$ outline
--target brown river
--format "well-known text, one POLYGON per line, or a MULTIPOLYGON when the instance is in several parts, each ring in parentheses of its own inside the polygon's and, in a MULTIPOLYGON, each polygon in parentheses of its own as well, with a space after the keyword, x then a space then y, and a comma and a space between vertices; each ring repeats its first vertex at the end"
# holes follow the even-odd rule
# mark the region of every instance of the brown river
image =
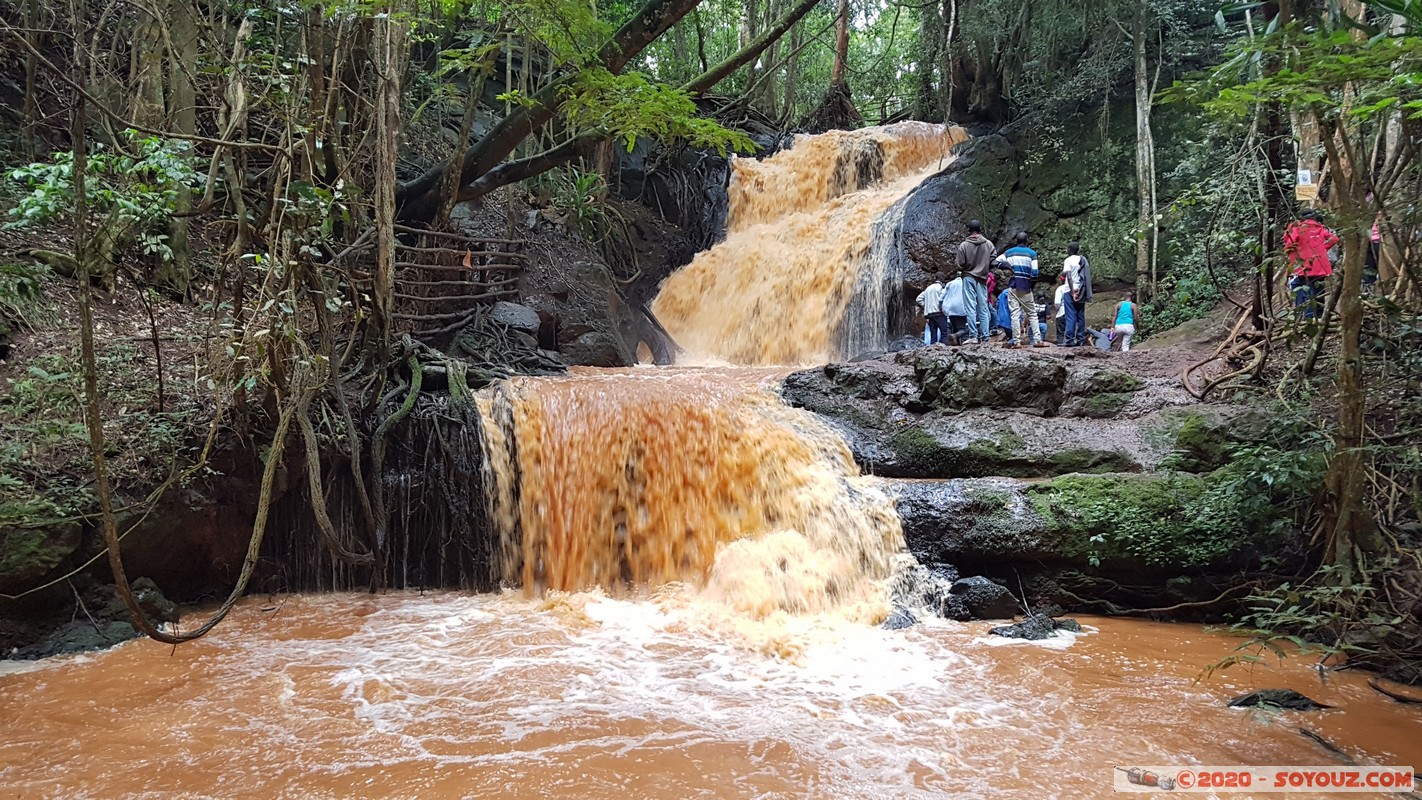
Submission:
POLYGON ((1304 659, 1229 670, 1196 684, 1202 666, 1223 656, 1234 641, 1194 626, 1084 617, 1089 633, 1047 645, 986 640, 987 623, 939 623, 892 632, 826 615, 775 615, 757 622, 675 584, 648 598, 614 598, 597 591, 530 600, 519 594, 302 595, 245 602, 213 636, 175 649, 144 639, 108 651, 26 665, 31 671, 0 676, 0 795, 7 798, 216 797, 348 798, 838 798, 1109 797, 1112 767, 1125 764, 1339 764, 1339 759, 1299 733, 1306 727, 1365 764, 1422 764, 1422 714, 1373 693, 1360 674, 1333 674, 1323 685, 1304 659), (1292 687, 1336 708, 1327 711, 1269 714, 1223 707, 1225 699, 1256 687, 1292 687))

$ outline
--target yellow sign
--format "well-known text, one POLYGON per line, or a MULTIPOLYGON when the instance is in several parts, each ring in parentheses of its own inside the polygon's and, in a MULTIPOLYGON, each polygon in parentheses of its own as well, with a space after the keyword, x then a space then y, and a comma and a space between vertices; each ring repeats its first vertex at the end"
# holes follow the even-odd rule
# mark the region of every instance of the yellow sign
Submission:
POLYGON ((1313 181, 1312 170, 1300 169, 1297 174, 1298 178, 1296 183, 1295 198, 1299 201, 1312 201, 1317 199, 1319 195, 1318 186, 1313 181))

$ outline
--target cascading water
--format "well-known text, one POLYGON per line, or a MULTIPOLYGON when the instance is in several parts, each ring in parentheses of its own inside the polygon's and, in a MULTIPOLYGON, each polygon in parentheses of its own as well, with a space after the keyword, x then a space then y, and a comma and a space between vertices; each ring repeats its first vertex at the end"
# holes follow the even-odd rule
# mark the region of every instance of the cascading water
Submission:
POLYGON ((764 160, 734 159, 728 192, 730 207, 726 238, 666 280, 652 310, 691 358, 745 364, 797 365, 823 362, 885 347, 888 335, 889 305, 897 290, 887 250, 896 246, 903 199, 916 185, 951 161, 950 147, 968 137, 961 128, 907 121, 888 126, 797 137, 794 147, 764 160))
POLYGON ((769 372, 677 370, 626 370, 560 378, 513 379, 480 399, 485 422, 490 515, 497 527, 504 579, 537 594, 601 586, 613 590, 687 580, 744 613, 841 611, 865 620, 880 620, 886 611, 883 583, 903 542, 891 501, 859 473, 841 437, 811 415, 788 408, 764 385, 775 377, 769 372))

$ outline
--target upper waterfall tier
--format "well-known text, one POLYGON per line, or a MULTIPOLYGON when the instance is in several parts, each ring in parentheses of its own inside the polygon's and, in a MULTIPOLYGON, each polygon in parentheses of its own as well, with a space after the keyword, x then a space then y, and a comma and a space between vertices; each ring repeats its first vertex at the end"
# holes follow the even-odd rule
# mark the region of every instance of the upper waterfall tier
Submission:
POLYGON ((894 295, 888 257, 897 229, 895 207, 914 187, 952 161, 951 148, 968 137, 961 128, 909 121, 888 126, 797 137, 794 147, 763 160, 734 159, 728 194, 730 206, 726 240, 703 252, 666 281, 652 309, 691 359, 746 364, 810 365, 857 354, 846 349, 871 349, 888 341, 888 305, 894 295))

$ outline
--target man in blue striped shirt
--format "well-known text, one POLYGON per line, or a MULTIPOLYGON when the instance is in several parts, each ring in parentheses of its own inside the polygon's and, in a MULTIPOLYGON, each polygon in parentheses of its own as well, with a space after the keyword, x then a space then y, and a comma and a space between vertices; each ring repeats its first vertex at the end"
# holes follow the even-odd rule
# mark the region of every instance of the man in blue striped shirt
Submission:
POLYGON ((1018 337, 1025 325, 1033 347, 1049 347, 1044 341, 1036 319, 1036 306, 1033 296, 1033 285, 1039 276, 1038 254, 1028 246, 1028 237, 1024 231, 1016 235, 1016 245, 1008 249, 997 258, 996 263, 1011 268, 1013 273, 1008 287, 1011 323, 1007 348, 1015 348, 1020 346, 1018 337))

